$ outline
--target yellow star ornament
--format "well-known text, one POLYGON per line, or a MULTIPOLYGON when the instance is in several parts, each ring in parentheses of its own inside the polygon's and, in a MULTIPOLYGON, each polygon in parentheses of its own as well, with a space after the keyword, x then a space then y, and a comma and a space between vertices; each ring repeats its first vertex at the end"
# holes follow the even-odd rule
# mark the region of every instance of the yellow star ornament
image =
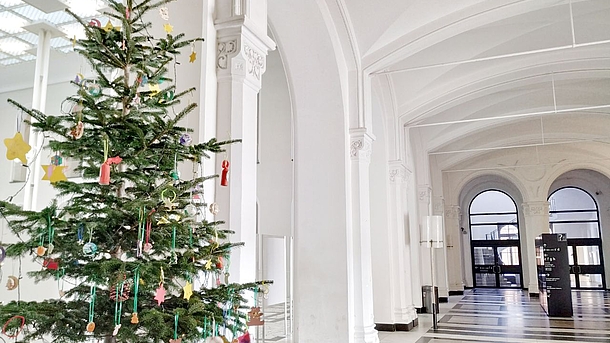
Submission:
POLYGON ((6 157, 10 160, 17 158, 24 164, 27 164, 26 154, 31 150, 31 146, 24 141, 21 133, 17 132, 13 138, 8 138, 4 140, 4 144, 6 145, 7 149, 6 157))
POLYGON ((194 63, 197 57, 197 56, 196 52, 193 51, 189 56, 189 61, 190 63, 194 63))
POLYGON ((193 287, 192 283, 187 281, 184 287, 183 288, 184 295, 184 299, 189 300, 193 293, 193 287))
POLYGON ((60 181, 65 181, 68 179, 67 178, 64 174, 63 169, 66 167, 64 166, 46 165, 42 165, 42 167, 45 172, 45 174, 42 180, 47 180, 53 183, 60 181))
POLYGON ((160 91, 161 90, 159 85, 158 84, 154 84, 154 85, 149 83, 149 91, 154 95, 158 94, 160 91))
POLYGON ((166 33, 171 34, 173 31, 173 26, 171 24, 167 23, 163 25, 164 29, 166 33))
POLYGON ((111 22, 112 21, 108 21, 106 25, 103 27, 104 31, 109 32, 113 30, 114 28, 115 30, 115 28, 111 22))

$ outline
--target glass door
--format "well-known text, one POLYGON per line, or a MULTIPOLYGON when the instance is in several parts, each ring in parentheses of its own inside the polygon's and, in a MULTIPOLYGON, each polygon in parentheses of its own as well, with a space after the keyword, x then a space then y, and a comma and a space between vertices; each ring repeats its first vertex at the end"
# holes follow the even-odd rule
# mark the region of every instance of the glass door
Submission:
POLYGON ((571 287, 578 289, 604 289, 605 282, 604 267, 602 262, 601 243, 596 239, 568 239, 571 287))
POLYGON ((486 242, 478 246, 473 246, 474 275, 475 287, 508 288, 522 288, 522 272, 520 262, 520 254, 518 245, 507 244, 504 242, 486 242))

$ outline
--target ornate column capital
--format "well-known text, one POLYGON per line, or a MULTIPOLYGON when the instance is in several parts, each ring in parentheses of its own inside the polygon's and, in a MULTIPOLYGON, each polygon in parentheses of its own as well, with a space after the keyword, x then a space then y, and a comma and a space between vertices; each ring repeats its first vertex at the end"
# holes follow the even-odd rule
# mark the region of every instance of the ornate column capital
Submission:
POLYGON ((522 203, 522 207, 524 215, 529 216, 547 216, 548 218, 549 212, 549 201, 532 201, 530 202, 526 202, 522 203))
POLYGON ((448 219, 458 219, 460 218, 461 210, 460 206, 456 205, 450 205, 445 207, 445 217, 448 219))
POLYGON ((375 137, 368 133, 366 129, 362 128, 356 129, 350 129, 350 157, 354 160, 369 162, 371 157, 372 151, 372 143, 375 137))
POLYGON ((217 31, 216 66, 219 79, 227 78, 238 77, 257 90, 260 90, 262 75, 266 69, 266 57, 269 50, 275 49, 275 43, 264 33, 260 33, 258 29, 244 16, 235 16, 218 20, 215 24, 217 31))
POLYGON ((400 160, 395 161, 388 161, 389 178, 390 183, 408 183, 409 180, 412 173, 400 160))
POLYGON ((422 185, 418 185, 417 190, 418 200, 421 202, 428 204, 430 200, 432 190, 430 186, 426 184, 422 185))

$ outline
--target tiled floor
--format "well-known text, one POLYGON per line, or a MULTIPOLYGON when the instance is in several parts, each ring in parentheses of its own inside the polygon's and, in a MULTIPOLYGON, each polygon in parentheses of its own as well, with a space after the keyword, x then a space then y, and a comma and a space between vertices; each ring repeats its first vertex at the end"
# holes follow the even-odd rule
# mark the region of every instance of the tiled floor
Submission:
MULTIPOLYGON (((419 326, 409 332, 379 332, 380 343, 458 343, 462 342, 479 343, 493 343, 504 342, 525 343, 552 342, 610 343, 610 292, 596 291, 573 291, 573 302, 574 316, 570 318, 548 318, 539 305, 537 298, 530 298, 525 291, 518 290, 482 289, 466 290, 464 296, 451 296, 448 303, 440 304, 440 321, 436 333, 431 328, 433 322, 430 314, 419 314, 419 326)), ((278 342, 292 342, 289 338, 278 342)))

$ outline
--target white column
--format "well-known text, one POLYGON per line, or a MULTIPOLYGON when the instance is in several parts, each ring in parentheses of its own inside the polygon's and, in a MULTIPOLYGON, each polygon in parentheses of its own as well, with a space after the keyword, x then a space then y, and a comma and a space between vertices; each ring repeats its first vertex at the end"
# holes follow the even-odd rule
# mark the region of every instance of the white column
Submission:
POLYGON ((348 230, 348 247, 348 252, 351 256, 348 268, 353 305, 353 320, 354 342, 358 343, 362 342, 371 343, 380 342, 374 326, 372 278, 370 224, 370 190, 369 170, 372 148, 373 137, 367 133, 365 129, 351 129, 350 133, 351 143, 350 147, 351 165, 351 203, 352 211, 351 236, 348 230))
POLYGON ((451 205, 445 207, 445 241, 447 260, 447 264, 449 291, 464 291, 464 285, 462 279, 462 274, 461 241, 460 216, 461 210, 458 205, 451 205))
POLYGON ((410 279, 413 274, 412 270, 411 251, 410 243, 412 240, 409 229, 407 200, 407 191, 408 179, 411 173, 404 165, 401 161, 391 161, 389 164, 389 211, 390 217, 388 221, 389 225, 389 242, 391 272, 390 279, 393 301, 394 324, 410 324, 418 317, 414 306, 412 285, 410 279))
MULTIPOLYGON (((421 230, 422 225, 424 225, 424 221, 427 216, 432 214, 431 196, 432 190, 429 185, 425 184, 417 186, 418 212, 418 231, 421 230)), ((420 263, 420 274, 422 285, 431 285, 432 280, 431 273, 431 268, 430 253, 428 249, 420 247, 417 241, 420 263)), ((421 295, 421 288, 420 290, 419 289, 421 295)))
POLYGON ((215 218, 226 222, 225 227, 236 232, 230 240, 245 243, 245 246, 234 250, 231 257, 230 280, 234 282, 250 282, 256 279, 256 240, 257 226, 256 199, 256 184, 258 92, 261 86, 261 79, 265 69, 265 60, 268 51, 276 46, 266 35, 266 19, 259 22, 240 12, 224 12, 229 16, 216 19, 215 25, 217 30, 217 57, 216 61, 218 85, 217 100, 217 136, 218 140, 233 139, 241 139, 242 143, 237 143, 227 147, 227 153, 217 155, 216 168, 218 174, 222 173, 221 162, 226 159, 230 162, 228 187, 216 186, 216 201, 220 207, 220 212, 215 218))
POLYGON ((421 262, 420 251, 420 234, 418 204, 418 195, 415 178, 413 177, 413 173, 407 169, 407 190, 408 224, 409 240, 407 243, 410 251, 408 255, 405 256, 406 261, 411 267, 411 275, 408 275, 407 281, 410 283, 413 303, 415 307, 422 307, 422 295, 421 291, 423 283, 422 277, 423 269, 421 262))
MULTIPOLYGON (((41 112, 45 112, 48 81, 48 75, 50 55, 50 41, 52 33, 46 30, 40 29, 38 36, 37 56, 35 70, 35 76, 33 88, 32 108, 41 112)), ((38 187, 41 179, 41 158, 42 154, 36 154, 37 158, 33 161, 30 161, 30 174, 26 182, 23 207, 24 210, 37 210, 38 187)), ((28 142, 33 149, 42 149, 43 134, 30 129, 28 142)), ((26 118, 32 121, 33 118, 26 118)))
POLYGON ((522 204, 523 213, 525 221, 525 228, 520 227, 521 239, 526 241, 521 243, 521 249, 526 249, 521 253, 523 267, 524 283, 527 287, 529 293, 538 293, 536 254, 535 249, 535 238, 540 234, 549 232, 549 205, 548 201, 531 201, 522 204))
MULTIPOLYGON (((439 297, 448 297, 449 294, 447 259, 447 245, 445 241, 441 248, 435 248, 435 259, 436 281, 435 283, 438 288, 439 297)), ((444 216, 444 198, 441 196, 434 196, 432 200, 432 215, 439 216, 444 216)), ((446 229, 443 221, 443 228, 445 233, 445 237, 442 237, 443 240, 446 240, 446 229)))

